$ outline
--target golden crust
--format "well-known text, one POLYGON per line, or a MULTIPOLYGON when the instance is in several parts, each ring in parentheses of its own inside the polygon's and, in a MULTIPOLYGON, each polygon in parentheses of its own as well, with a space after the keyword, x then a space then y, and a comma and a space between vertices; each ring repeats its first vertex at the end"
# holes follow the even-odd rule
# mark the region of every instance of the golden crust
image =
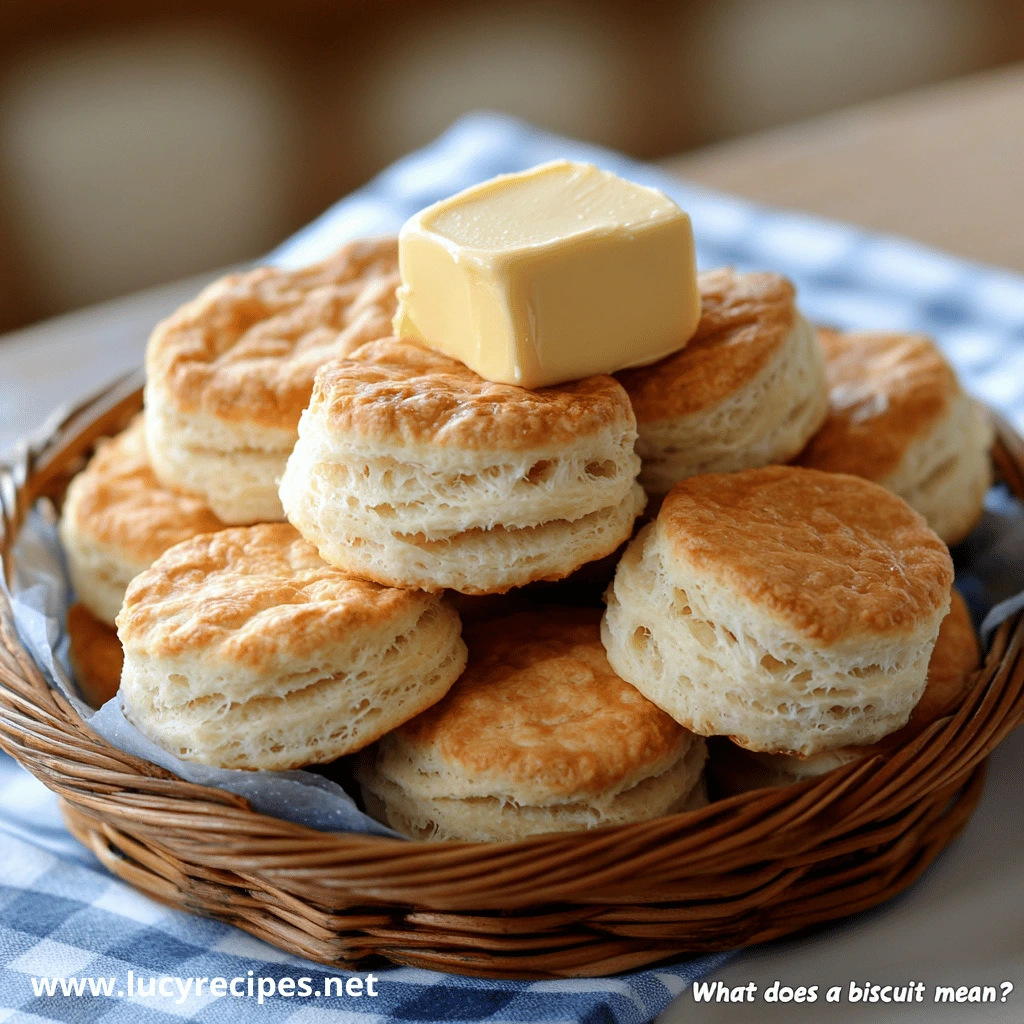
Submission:
POLYGON ((654 364, 615 374, 630 396, 638 422, 643 423, 691 415, 718 404, 750 382, 779 350, 796 323, 795 289, 787 279, 774 273, 737 273, 728 267, 697 275, 701 302, 701 315, 695 335, 682 350, 654 364))
POLYGON ((399 282, 396 237, 351 242, 322 263, 298 270, 263 268, 222 278, 157 326, 148 344, 146 364, 150 385, 181 411, 203 412, 227 421, 294 429, 309 399, 315 372, 326 360, 343 357, 364 342, 389 334, 396 305, 395 291, 399 282))
POLYGON ((970 688, 973 674, 980 664, 981 651, 968 608, 958 591, 954 589, 951 596, 950 611, 942 622, 929 664, 926 689, 905 726, 882 741, 883 746, 901 745, 917 735, 933 722, 951 712, 970 688))
POLYGON ((780 620, 807 639, 825 646, 846 638, 868 634, 895 635, 910 633, 946 604, 953 579, 953 565, 947 547, 910 506, 880 486, 860 478, 788 466, 775 466, 729 474, 710 474, 682 480, 666 497, 657 520, 676 557, 712 576, 763 612, 780 620))
POLYGON ((68 610, 67 626, 70 642, 70 658, 76 681, 83 696, 90 706, 97 709, 114 695, 119 688, 123 659, 123 651, 115 629, 99 620, 82 605, 77 603, 68 610))
POLYGON ((460 362, 442 354, 391 338, 365 344, 348 359, 325 365, 317 375, 309 412, 325 417, 330 431, 345 436, 360 436, 381 444, 424 445, 483 450, 524 450, 572 442, 607 429, 635 428, 635 421, 627 394, 612 377, 601 375, 533 391, 515 386, 486 381, 460 362))
POLYGON ((800 465, 879 480, 896 469, 911 443, 928 432, 948 411, 960 391, 955 372, 930 339, 921 335, 887 332, 842 333, 824 327, 817 334, 825 356, 830 402, 829 416, 798 459, 800 465))
POLYGON ((118 634, 125 647, 152 657, 202 654, 257 670, 280 671, 284 659, 309 657, 355 631, 371 632, 400 615, 427 609, 432 599, 424 593, 389 588, 359 579, 324 563, 314 548, 289 524, 264 524, 201 535, 173 547, 130 584, 117 622, 118 634))
POLYGON ((198 534, 221 530, 225 526, 200 499, 168 489, 158 481, 150 465, 144 431, 144 418, 141 414, 135 417, 127 429, 114 438, 101 442, 86 468, 73 479, 66 496, 64 515, 73 521, 76 531, 99 543, 115 548, 121 555, 139 563, 150 563, 170 547, 198 534))
POLYGON ((463 631, 470 653, 466 670, 443 700, 398 730, 411 752, 433 750, 443 762, 470 778, 493 778, 510 788, 540 785, 549 793, 570 796, 602 793, 644 770, 670 758, 685 740, 685 730, 612 671, 600 639, 599 609, 550 608, 480 623, 463 631))

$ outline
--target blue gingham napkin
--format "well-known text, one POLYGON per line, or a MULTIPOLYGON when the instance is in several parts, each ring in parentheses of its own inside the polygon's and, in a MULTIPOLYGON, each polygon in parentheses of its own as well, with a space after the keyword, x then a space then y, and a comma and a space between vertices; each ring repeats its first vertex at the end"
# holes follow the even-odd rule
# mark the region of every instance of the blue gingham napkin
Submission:
MULTIPOLYGON (((367 975, 336 971, 288 955, 227 926, 163 908, 105 873, 63 828, 51 793, 0 754, 0 1022, 73 1021, 136 1024, 189 1021, 229 1024, 269 1021, 296 1024, 386 1024, 390 1022, 530 1022, 534 1024, 639 1024, 651 1021, 688 985, 723 962, 722 955, 606 979, 547 982, 496 982, 389 967, 374 972, 374 997, 368 995, 367 975), (306 978, 310 993, 258 997, 259 985, 306 978), (190 989, 196 978, 232 980, 239 995, 213 996, 190 989), (330 979, 362 978, 362 995, 323 995, 330 979), (137 984, 163 978, 167 995, 137 995, 137 984)), ((347 238, 392 231, 422 206, 487 177, 560 157, 587 160, 637 181, 664 189, 692 215, 701 267, 724 265, 781 271, 794 281, 806 315, 842 328, 917 329, 937 337, 972 392, 1004 411, 1024 430, 1024 280, 1007 272, 976 266, 914 244, 793 213, 776 211, 681 183, 657 170, 603 150, 537 131, 510 118, 480 113, 463 119, 427 148, 401 160, 272 253, 271 261, 292 267, 319 259, 347 238)), ((957 577, 978 613, 1021 585, 993 571, 957 577)), ((1004 537, 1018 510, 996 496, 994 527, 1004 537)), ((976 560, 1006 561, 979 549, 976 560)))

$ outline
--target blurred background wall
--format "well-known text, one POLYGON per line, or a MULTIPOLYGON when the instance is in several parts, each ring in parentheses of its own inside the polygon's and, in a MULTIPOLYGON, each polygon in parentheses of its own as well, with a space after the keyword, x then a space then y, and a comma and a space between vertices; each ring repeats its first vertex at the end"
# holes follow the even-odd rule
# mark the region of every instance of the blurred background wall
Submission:
POLYGON ((1017 0, 480 0, 178 0, 174 5, 122 0, 0 0, 0 330, 167 280, 254 258, 403 152, 427 142, 462 112, 481 107, 508 111, 547 127, 652 159, 1024 57, 1024 5, 1017 0))

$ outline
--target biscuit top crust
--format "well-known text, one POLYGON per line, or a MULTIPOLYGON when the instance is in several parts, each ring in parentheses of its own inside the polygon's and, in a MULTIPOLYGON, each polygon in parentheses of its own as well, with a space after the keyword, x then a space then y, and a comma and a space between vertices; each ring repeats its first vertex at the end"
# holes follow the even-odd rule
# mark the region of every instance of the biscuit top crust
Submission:
POLYGON ((194 656, 212 664, 228 662, 254 670, 281 673, 298 661, 303 669, 311 657, 353 642, 355 633, 363 634, 366 643, 394 641, 395 633, 411 627, 436 598, 416 591, 400 590, 361 580, 322 562, 315 548, 287 524, 265 524, 202 535, 171 548, 130 584, 116 624, 124 649, 152 657, 194 656))
POLYGON ((527 450, 575 441, 610 429, 635 431, 635 420, 626 391, 610 376, 600 375, 533 391, 516 386, 486 381, 456 359, 391 338, 365 344, 347 360, 329 363, 318 372, 309 410, 337 440, 360 438, 384 444, 444 446, 448 448, 502 451, 527 450))
POLYGON ((66 494, 64 513, 76 531, 99 543, 115 549, 136 563, 150 563, 170 547, 196 535, 224 529, 224 525, 200 499, 170 490, 160 483, 151 469, 145 439, 143 413, 134 418, 127 429, 112 439, 102 441, 86 468, 73 479, 66 494))
POLYGON ((220 279, 157 326, 148 344, 146 363, 148 380, 161 396, 182 411, 205 413, 223 420, 294 430, 309 399, 316 370, 327 360, 341 358, 363 343, 389 334, 397 304, 395 293, 399 281, 396 237, 351 242, 323 262, 296 271, 266 267, 220 279))
POLYGON ((519 793, 524 802, 579 795, 599 794, 629 784, 663 765, 666 769, 680 749, 687 732, 611 670, 600 638, 599 609, 550 608, 478 624, 463 631, 469 650, 468 667, 445 698, 397 731, 410 756, 427 755, 433 763, 441 762, 462 777, 491 783, 497 792, 519 793))
POLYGON ((695 335, 682 350, 654 364, 615 374, 630 396, 638 422, 642 423, 688 416, 717 405, 753 380, 780 348, 796 323, 795 289, 785 277, 771 273, 738 273, 728 267, 698 274, 701 315, 695 335))
POLYGON ((884 332, 842 333, 829 329, 819 329, 818 338, 824 353, 830 404, 829 416, 797 461, 802 465, 879 480, 896 469, 911 443, 924 435, 947 413, 960 391, 955 372, 930 339, 921 335, 884 332))
POLYGON ((914 632, 948 604, 954 571, 948 549, 920 515, 897 496, 861 478, 787 466, 774 467, 692 477, 677 484, 665 499, 655 526, 671 556, 725 589, 757 613, 767 615, 819 646, 871 635, 901 636, 914 632))

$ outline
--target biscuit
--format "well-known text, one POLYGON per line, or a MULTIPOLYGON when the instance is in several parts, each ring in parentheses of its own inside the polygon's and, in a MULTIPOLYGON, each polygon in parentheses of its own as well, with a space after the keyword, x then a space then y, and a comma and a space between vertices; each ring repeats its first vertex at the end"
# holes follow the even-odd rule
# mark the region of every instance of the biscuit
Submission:
POLYGON ((933 528, 950 546, 962 540, 981 518, 984 496, 993 479, 989 454, 993 438, 992 426, 973 400, 962 391, 954 371, 930 339, 920 335, 878 332, 844 334, 823 328, 818 335, 825 357, 830 396, 830 415, 798 460, 801 465, 833 472, 849 473, 872 480, 899 495, 924 516, 933 528))
POLYGON ((167 489, 157 479, 151 467, 147 451, 142 414, 120 435, 101 442, 85 469, 75 476, 68 488, 62 508, 59 532, 67 557, 69 571, 77 597, 98 619, 112 626, 121 607, 127 585, 168 548, 195 535, 222 529, 224 525, 199 499, 167 489))
POLYGON ((364 342, 390 334, 398 279, 396 238, 352 242, 324 262, 299 270, 263 268, 221 279, 156 327, 147 348, 147 431, 155 472, 165 485, 199 495, 226 524, 241 524, 284 519, 276 488, 295 440, 299 416, 308 403, 316 370, 326 361, 344 356, 364 342))
POLYGON ((70 641, 69 656, 74 676, 83 697, 90 706, 97 709, 114 696, 119 686, 123 662, 123 652, 115 629, 98 619, 80 603, 74 603, 68 611, 67 626, 70 641))
POLYGON ((639 480, 647 492, 656 498, 664 495, 677 481, 700 473, 735 471, 788 461, 798 454, 826 418, 828 403, 822 357, 812 328, 796 309, 794 288, 786 278, 770 273, 741 273, 725 268, 698 275, 702 314, 695 335, 684 349, 650 366, 616 374, 630 396, 638 423, 637 451, 643 462, 639 480))
POLYGON ((644 528, 625 552, 608 593, 602 634, 613 669, 686 727, 703 735, 730 735, 740 746, 759 751, 809 754, 846 745, 872 743, 905 724, 924 690, 929 657, 949 605, 953 571, 948 549, 913 509, 885 489, 858 478, 784 466, 688 478, 670 491, 655 522, 644 528))
POLYGON ((806 758, 783 754, 756 753, 727 742, 714 749, 711 762, 715 778, 723 795, 731 795, 753 789, 787 785, 821 775, 834 768, 862 757, 885 753, 903 746, 935 721, 953 712, 972 685, 981 657, 980 649, 968 609, 958 592, 954 588, 949 612, 943 621, 929 663, 926 689, 905 726, 871 746, 849 746, 819 753, 806 758))
POLYGON ((584 564, 608 555, 626 539, 647 498, 636 481, 635 421, 626 393, 612 377, 598 376, 534 391, 486 381, 450 357, 388 338, 364 346, 348 359, 327 365, 318 373, 311 401, 299 424, 299 439, 285 470, 280 493, 289 521, 334 565, 383 584, 435 591, 446 587, 468 594, 500 593, 536 580, 562 579, 584 564))
POLYGON ((705 741, 682 728, 611 670, 600 640, 598 609, 549 608, 467 627, 469 660, 465 673, 443 700, 360 755, 355 770, 369 812, 410 838, 440 840, 510 841, 534 835, 640 821, 683 809, 700 782, 705 755, 705 741))
POLYGON ((381 587, 325 565, 310 545, 288 524, 266 524, 202 535, 171 548, 130 584, 117 623, 125 657, 120 690, 126 717, 149 738, 181 759, 229 768, 282 770, 333 760, 363 747, 439 700, 463 670, 466 650, 457 613, 439 598, 424 593, 381 587))

